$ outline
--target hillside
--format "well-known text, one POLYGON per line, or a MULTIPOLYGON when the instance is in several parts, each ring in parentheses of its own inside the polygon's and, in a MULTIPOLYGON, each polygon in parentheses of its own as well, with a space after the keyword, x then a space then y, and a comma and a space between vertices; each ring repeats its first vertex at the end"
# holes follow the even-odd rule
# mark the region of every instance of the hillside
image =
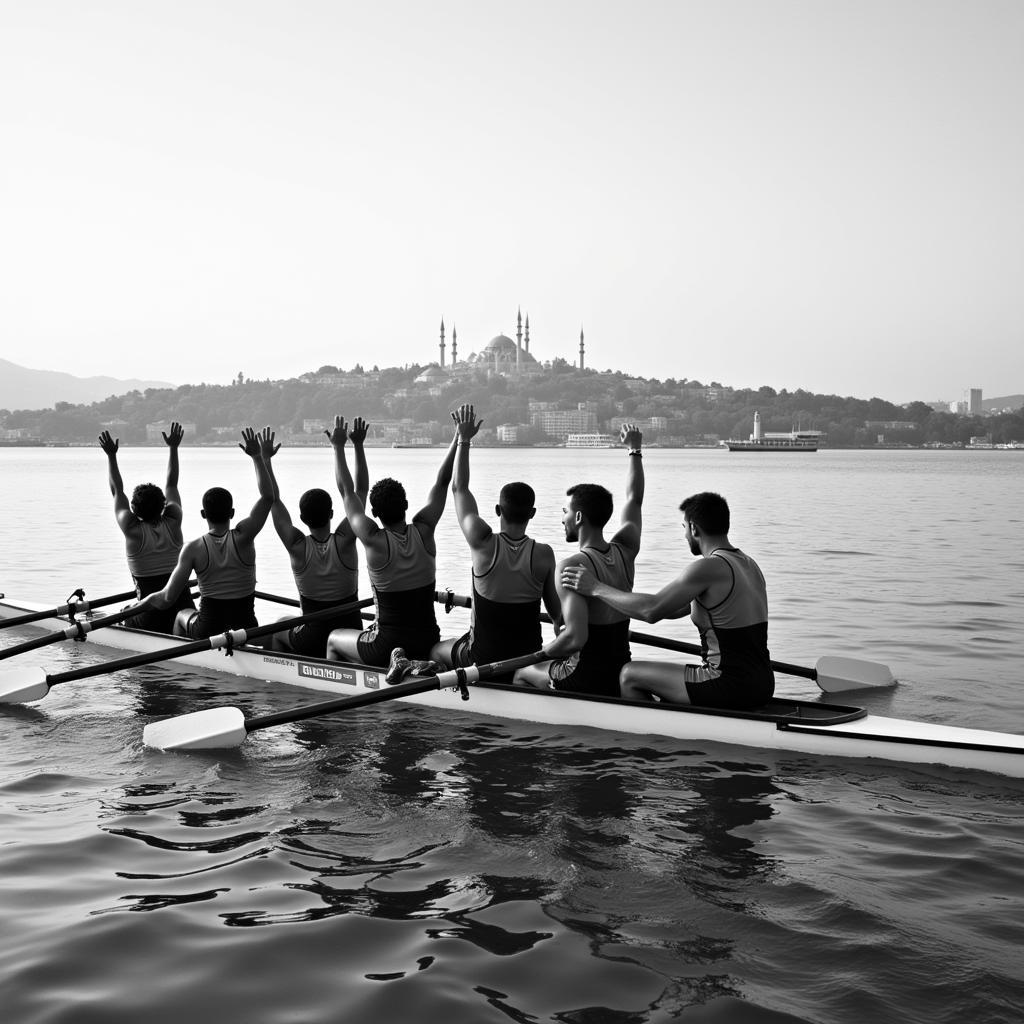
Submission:
POLYGON ((1019 409, 1024 405, 1024 394, 1010 395, 982 400, 982 409, 986 411, 1008 409, 1014 410, 1019 409))
POLYGON ((80 378, 66 372, 34 369, 20 366, 5 359, 0 359, 0 407, 10 410, 53 408, 57 402, 84 404, 100 401, 112 395, 150 388, 165 388, 173 386, 164 382, 146 381, 134 379, 120 379, 103 376, 80 378))

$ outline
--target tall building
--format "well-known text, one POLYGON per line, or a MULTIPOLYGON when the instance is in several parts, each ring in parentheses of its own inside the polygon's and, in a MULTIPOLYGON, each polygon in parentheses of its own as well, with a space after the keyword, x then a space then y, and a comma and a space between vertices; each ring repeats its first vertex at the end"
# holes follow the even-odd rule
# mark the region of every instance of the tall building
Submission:
POLYGON ((982 388, 969 388, 967 394, 967 404, 969 413, 973 415, 979 415, 982 411, 982 388))

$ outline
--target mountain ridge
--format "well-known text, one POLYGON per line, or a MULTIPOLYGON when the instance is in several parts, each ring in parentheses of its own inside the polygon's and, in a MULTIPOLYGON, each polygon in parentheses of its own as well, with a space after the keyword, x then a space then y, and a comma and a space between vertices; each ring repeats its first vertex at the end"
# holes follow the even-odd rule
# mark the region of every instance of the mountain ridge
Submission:
POLYGON ((172 388, 176 386, 166 382, 116 378, 104 375, 84 378, 63 371, 31 369, 0 357, 0 408, 11 410, 31 410, 51 408, 58 402, 82 404, 100 401, 112 395, 150 388, 172 388))

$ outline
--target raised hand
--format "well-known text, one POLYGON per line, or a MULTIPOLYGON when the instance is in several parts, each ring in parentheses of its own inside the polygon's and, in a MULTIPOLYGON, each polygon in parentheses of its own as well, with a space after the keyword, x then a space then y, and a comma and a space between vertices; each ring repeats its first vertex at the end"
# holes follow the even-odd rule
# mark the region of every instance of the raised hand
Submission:
POLYGON ((175 448, 179 446, 183 438, 184 433, 182 425, 179 422, 173 421, 170 427, 170 433, 162 432, 162 436, 165 443, 170 447, 175 448))
POLYGON ((254 459, 260 457, 260 440, 258 435, 250 426, 242 430, 241 435, 243 439, 243 443, 239 443, 238 447, 247 455, 254 459))
POLYGON ((620 441, 630 449, 637 449, 641 447, 642 443, 642 433, 636 425, 632 423, 622 424, 620 432, 620 441))
POLYGON ((269 461, 277 452, 281 446, 279 442, 275 447, 274 441, 275 439, 275 432, 268 426, 261 432, 256 435, 259 445, 260 455, 265 461, 269 461))
POLYGON ((484 420, 476 421, 473 404, 464 404, 450 414, 456 426, 456 431, 460 441, 468 441, 477 434, 484 420))
POLYGON ((347 442, 349 435, 349 430, 348 425, 344 418, 336 415, 333 431, 323 431, 329 439, 332 446, 336 448, 343 447, 347 442))
POLYGON ((115 456, 118 450, 119 444, 119 439, 112 438, 109 430, 104 430, 98 437, 99 446, 108 457, 115 456))
POLYGON ((349 433, 349 437, 354 445, 362 445, 368 433, 369 425, 362 417, 355 417, 351 426, 349 433))

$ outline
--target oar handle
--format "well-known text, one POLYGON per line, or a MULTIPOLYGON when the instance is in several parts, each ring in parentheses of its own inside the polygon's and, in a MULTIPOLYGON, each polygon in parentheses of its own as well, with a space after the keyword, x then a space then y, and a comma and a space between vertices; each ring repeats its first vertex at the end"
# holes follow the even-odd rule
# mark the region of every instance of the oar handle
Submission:
POLYGON ((301 607, 301 602, 297 599, 290 598, 257 590, 254 595, 258 599, 293 607, 301 607))
POLYGON ((247 630, 234 630, 207 638, 147 653, 53 675, 47 677, 47 684, 52 685, 183 657, 196 653, 221 647, 240 645, 255 639, 289 629, 304 622, 319 621, 372 603, 372 597, 299 616, 283 619, 277 622, 247 630))
POLYGON ((132 599, 137 596, 135 591, 131 590, 120 594, 113 595, 94 601, 70 602, 47 610, 24 614, 3 620, 0 624, 0 629, 26 624, 46 618, 68 614, 77 614, 126 600, 132 599))
POLYGON ((248 719, 244 723, 246 731, 250 732, 394 699, 451 686, 463 687, 478 680, 509 674, 522 667, 544 660, 547 656, 542 650, 531 654, 482 665, 457 668, 432 676, 400 683, 378 690, 356 695, 324 701, 294 709, 248 719))

